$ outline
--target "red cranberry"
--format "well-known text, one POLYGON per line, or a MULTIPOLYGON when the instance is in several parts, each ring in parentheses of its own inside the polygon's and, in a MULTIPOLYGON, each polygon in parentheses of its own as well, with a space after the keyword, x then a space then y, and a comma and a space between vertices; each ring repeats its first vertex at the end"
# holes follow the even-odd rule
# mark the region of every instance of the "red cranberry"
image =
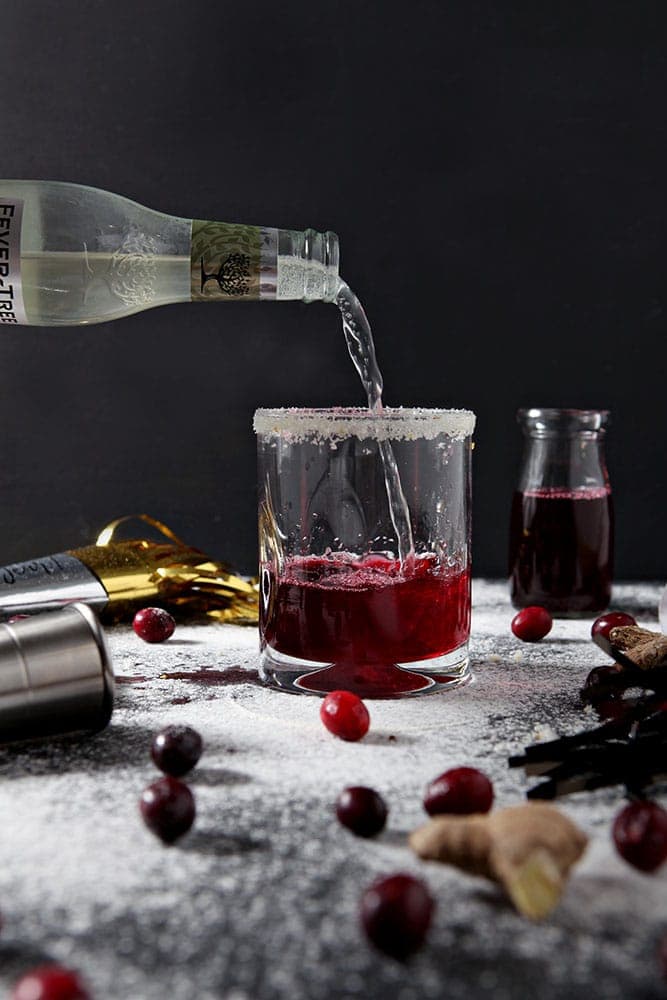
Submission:
POLYGON ((667 982, 667 933, 662 939, 658 947, 658 961, 663 977, 667 982))
POLYGON ((370 837, 378 833, 384 828, 388 812, 385 802, 381 796, 373 789, 361 786, 352 786, 344 789, 339 796, 336 805, 336 814, 339 821, 357 835, 364 837, 370 837))
POLYGON ((593 702, 592 705, 598 718, 604 722, 614 722, 618 723, 627 722, 627 729, 632 721, 630 714, 632 710, 632 702, 620 697, 610 696, 608 698, 593 702))
POLYGON ((611 629, 623 626, 636 626, 636 620, 629 614, 622 612, 608 612, 596 619, 591 628, 591 636, 594 642, 608 655, 613 656, 613 651, 609 636, 611 629))
POLYGON ((620 855, 629 863, 643 872, 654 872, 667 858, 667 811, 654 802, 648 801, 636 801, 628 804, 617 816, 614 822, 612 832, 613 840, 620 855))
POLYGON ((445 772, 432 781, 427 787, 423 802, 425 810, 431 815, 445 813, 465 815, 475 813, 485 813, 490 810, 494 796, 493 786, 489 779, 479 770, 468 767, 458 767, 445 772))
POLYGON ((195 802, 192 793, 187 785, 176 778, 168 776, 159 779, 147 787, 142 794, 140 801, 140 810, 144 821, 148 828, 167 844, 171 844, 190 829, 195 817, 195 802))
POLYGON ((173 634, 175 627, 175 620, 166 610, 159 608, 150 607, 138 610, 133 619, 133 629, 140 638, 149 643, 159 643, 165 641, 173 634))
POLYGON ((357 695, 345 690, 330 691, 324 698, 320 708, 320 717, 326 728, 334 735, 346 741, 356 741, 362 738, 369 729, 370 717, 367 709, 363 702, 357 695))
POLYGON ((90 1000, 90 996, 79 977, 75 972, 54 964, 38 967, 25 974, 15 986, 11 995, 11 1000, 90 1000))
POLYGON ((361 899, 360 916, 365 933, 374 946, 386 954, 403 961, 421 946, 429 929, 435 905, 430 893, 423 882, 407 874, 397 874, 376 880, 364 892, 361 899))
POLYGON ((170 725, 158 733, 153 739, 151 746, 151 756, 156 766, 165 773, 176 777, 180 777, 192 769, 200 759, 203 748, 202 738, 198 732, 190 727, 183 725, 170 725))
POLYGON ((622 668, 616 664, 611 664, 593 668, 589 673, 580 692, 580 697, 585 703, 596 704, 615 698, 623 692, 613 683, 615 677, 622 672, 622 668))
POLYGON ((537 606, 525 607, 515 615, 511 623, 511 629, 515 636, 525 642, 536 642, 545 637, 551 629, 553 622, 550 613, 544 608, 537 606))

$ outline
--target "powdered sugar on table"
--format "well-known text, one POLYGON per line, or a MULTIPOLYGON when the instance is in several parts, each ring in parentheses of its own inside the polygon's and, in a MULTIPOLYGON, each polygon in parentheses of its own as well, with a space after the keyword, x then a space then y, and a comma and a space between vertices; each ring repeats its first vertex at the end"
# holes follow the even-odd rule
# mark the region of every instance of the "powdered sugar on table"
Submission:
MULTIPOLYGON (((79 968, 98 1000, 186 1000, 290 998, 525 998, 645 998, 663 996, 655 949, 667 926, 667 870, 648 877, 633 870, 616 855, 610 841, 610 823, 623 801, 618 787, 575 795, 558 803, 591 837, 589 850, 573 875, 560 905, 544 924, 533 925, 518 915, 494 886, 447 867, 418 861, 406 847, 406 834, 426 819, 420 802, 425 784, 446 768, 461 764, 477 765, 493 779, 498 806, 521 802, 529 783, 520 771, 507 769, 507 758, 528 743, 595 725, 595 717, 580 706, 577 692, 590 668, 605 660, 589 639, 590 622, 558 621, 544 642, 524 646, 508 630, 512 612, 503 585, 475 582, 472 651, 475 682, 452 693, 370 703, 371 731, 361 743, 347 744, 333 738, 319 722, 319 700, 274 692, 258 684, 256 630, 227 626, 180 626, 169 643, 149 647, 126 626, 109 629, 109 643, 119 681, 114 719, 102 735, 0 750, 1 884, 0 986, 7 989, 26 968, 51 959, 79 968), (360 891, 374 876, 399 870, 417 873, 427 881, 439 907, 427 944, 407 967, 371 951, 359 929, 357 911, 360 891), (207 748, 189 779, 199 812, 192 832, 167 849, 142 826, 136 803, 143 787, 158 777, 148 753, 151 735, 169 722, 186 723, 200 730, 207 748), (341 788, 364 783, 381 792, 391 810, 386 831, 371 841, 358 839, 336 822, 332 806, 341 788)), ((614 606, 634 612, 642 624, 654 627, 659 588, 638 585, 617 589, 614 606)))

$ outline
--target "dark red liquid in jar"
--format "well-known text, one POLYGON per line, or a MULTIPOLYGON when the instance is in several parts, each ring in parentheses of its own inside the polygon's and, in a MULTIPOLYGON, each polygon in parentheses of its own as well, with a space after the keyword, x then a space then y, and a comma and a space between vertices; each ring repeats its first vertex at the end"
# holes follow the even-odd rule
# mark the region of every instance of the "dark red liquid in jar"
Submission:
POLYGON ((515 493, 511 512, 509 570, 512 601, 515 607, 539 605, 564 616, 599 612, 607 607, 610 599, 613 569, 613 514, 611 494, 605 487, 597 487, 589 490, 541 489, 515 493))
POLYGON ((386 688, 386 694, 410 689, 407 683, 402 687, 401 671, 393 669, 396 663, 413 663, 441 656, 458 648, 468 639, 470 624, 470 571, 440 566, 433 554, 417 557, 412 568, 401 570, 399 561, 375 554, 359 559, 344 552, 329 556, 294 557, 288 560, 278 581, 270 567, 264 567, 260 623, 263 642, 278 652, 309 661, 335 664, 328 672, 327 687, 386 688))

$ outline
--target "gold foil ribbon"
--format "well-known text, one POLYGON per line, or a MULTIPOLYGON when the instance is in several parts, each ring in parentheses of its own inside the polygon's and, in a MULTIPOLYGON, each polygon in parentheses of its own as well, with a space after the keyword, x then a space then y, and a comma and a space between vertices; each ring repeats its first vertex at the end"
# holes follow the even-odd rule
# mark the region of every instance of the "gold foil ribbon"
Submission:
POLYGON ((258 581, 249 581, 238 575, 227 565, 186 544, 165 524, 146 514, 123 516, 109 523, 100 533, 94 545, 74 550, 72 554, 86 564, 100 579, 110 597, 105 615, 115 620, 126 617, 135 610, 138 603, 153 600, 194 615, 203 614, 217 621, 245 625, 256 625, 258 621, 258 581), (142 538, 120 540, 115 537, 118 527, 134 519, 144 522, 166 538, 168 543, 142 538))

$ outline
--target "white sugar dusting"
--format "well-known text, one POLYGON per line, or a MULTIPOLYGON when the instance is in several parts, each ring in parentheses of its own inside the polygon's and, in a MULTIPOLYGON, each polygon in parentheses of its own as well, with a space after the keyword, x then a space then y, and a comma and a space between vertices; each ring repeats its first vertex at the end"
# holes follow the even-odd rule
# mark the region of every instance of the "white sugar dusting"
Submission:
MULTIPOLYGON (((257 631, 230 626, 181 626, 165 645, 144 645, 126 625, 109 629, 109 645, 119 679, 116 709, 108 730, 94 737, 0 750, 0 910, 5 918, 0 939, 0 993, 8 996, 14 982, 29 966, 56 959, 80 969, 96 1000, 294 1000, 341 1000, 519 998, 532 996, 538 981, 540 1000, 609 1000, 660 995, 661 979, 654 951, 667 926, 667 865, 651 877, 634 871, 614 853, 609 828, 623 801, 620 787, 578 794, 557 803, 589 834, 590 845, 555 912, 541 925, 520 918, 494 885, 439 864, 420 862, 406 846, 406 834, 426 820, 421 801, 425 783, 451 766, 476 765, 493 779, 498 807, 520 802, 535 781, 508 767, 506 758, 537 738, 572 733, 597 723, 580 705, 577 692, 589 670, 605 660, 590 638, 590 621, 561 621, 558 636, 522 646, 522 661, 512 658, 518 643, 508 627, 512 614, 505 586, 475 580, 471 651, 474 682, 457 691, 394 701, 368 701, 372 729, 359 744, 338 741, 320 725, 318 698, 283 694, 249 683, 215 686, 212 672, 233 670, 236 680, 256 681, 257 631), (205 739, 205 754, 187 780, 195 793, 198 813, 192 832, 167 849, 142 826, 136 804, 142 788, 159 776, 147 753, 151 735, 170 721, 193 725, 205 739), (367 945, 358 926, 359 893, 376 876, 398 871, 412 872, 426 881, 438 906, 428 942, 407 966, 385 959, 367 945), (369 784, 383 795, 390 809, 387 829, 374 840, 357 839, 334 820, 333 805, 342 787, 369 784), (166 678, 170 673, 191 673, 200 680, 166 678)), ((657 606, 658 586, 617 588, 613 601, 653 628, 645 609, 657 606)))
POLYGON ((308 441, 316 443, 355 437, 361 440, 432 440, 442 435, 459 441, 473 434, 476 416, 471 411, 462 409, 436 409, 400 407, 385 408, 380 413, 359 408, 305 409, 293 408, 258 409, 254 417, 254 431, 262 437, 277 437, 294 442, 308 441))

